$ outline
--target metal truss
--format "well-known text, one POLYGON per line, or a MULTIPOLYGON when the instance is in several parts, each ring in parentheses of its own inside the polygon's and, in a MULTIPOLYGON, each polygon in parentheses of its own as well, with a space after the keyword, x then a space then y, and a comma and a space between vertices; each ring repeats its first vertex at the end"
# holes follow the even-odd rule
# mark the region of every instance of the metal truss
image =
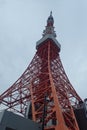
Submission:
POLYGON ((78 105, 78 104, 81 100, 81 98, 80 98, 71 84, 65 72, 61 62, 59 54, 60 50, 53 42, 52 40, 48 39, 43 44, 39 45, 36 53, 33 59, 30 64, 20 78, 7 90, 1 95, 0 96, 0 101, 1 105, 3 105, 7 107, 7 109, 23 115, 24 117, 26 114, 26 110, 28 107, 29 103, 31 103, 32 119, 34 121, 42 124, 43 119, 43 115, 44 105, 45 103, 45 109, 44 122, 45 130, 79 130, 75 116, 73 111, 78 105), (43 99, 46 98, 46 100, 43 99))

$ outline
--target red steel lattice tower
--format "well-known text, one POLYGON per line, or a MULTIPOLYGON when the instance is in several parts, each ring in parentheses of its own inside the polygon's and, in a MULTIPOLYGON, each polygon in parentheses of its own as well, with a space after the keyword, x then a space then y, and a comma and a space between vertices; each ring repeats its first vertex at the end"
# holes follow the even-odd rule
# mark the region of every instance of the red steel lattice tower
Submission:
POLYGON ((43 30, 43 35, 41 39, 36 43, 36 47, 37 51, 35 55, 30 64, 20 78, 7 90, 1 95, 0 96, 0 103, 6 106, 8 110, 10 110, 23 114, 24 116, 27 115, 29 116, 29 111, 31 105, 31 119, 34 121, 42 124, 43 120, 43 114, 44 116, 44 124, 45 130, 79 130, 79 129, 74 113, 73 109, 77 107, 81 99, 76 92, 72 86, 65 72, 61 62, 59 54, 61 47, 59 43, 56 39, 56 34, 54 30, 54 20, 51 11, 50 15, 47 20, 47 25, 44 31, 43 30))

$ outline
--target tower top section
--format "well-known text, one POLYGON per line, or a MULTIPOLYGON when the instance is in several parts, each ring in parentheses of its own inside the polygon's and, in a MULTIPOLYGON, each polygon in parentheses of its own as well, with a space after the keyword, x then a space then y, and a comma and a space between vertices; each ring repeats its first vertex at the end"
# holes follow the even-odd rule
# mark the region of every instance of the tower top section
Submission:
POLYGON ((39 45, 40 47, 40 44, 44 43, 42 42, 49 40, 47 39, 51 39, 52 40, 54 44, 56 44, 59 49, 61 48, 61 46, 57 40, 56 39, 56 34, 54 30, 54 19, 52 15, 52 11, 51 10, 50 15, 47 20, 47 24, 44 31, 43 32, 42 37, 38 42, 37 40, 36 47, 37 49, 39 45))
POLYGON ((47 26, 53 26, 54 22, 53 15, 52 17, 52 12, 51 10, 50 15, 47 20, 47 26))
POLYGON ((52 34, 55 38, 56 36, 56 32, 55 34, 53 23, 54 25, 54 19, 52 15, 52 11, 51 10, 50 15, 47 20, 47 25, 44 31, 43 32, 43 37, 48 34, 52 34))

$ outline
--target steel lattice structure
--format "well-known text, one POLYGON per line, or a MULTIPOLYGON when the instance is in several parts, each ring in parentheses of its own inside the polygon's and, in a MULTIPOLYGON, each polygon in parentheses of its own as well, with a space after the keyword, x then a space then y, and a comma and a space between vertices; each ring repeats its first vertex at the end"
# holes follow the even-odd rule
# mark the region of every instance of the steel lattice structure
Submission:
POLYGON ((60 50, 60 45, 56 39, 56 36, 53 25, 54 24, 54 20, 51 13, 47 21, 47 25, 45 30, 44 30, 42 39, 38 41, 36 46, 37 50, 36 54, 35 55, 30 64, 20 78, 7 90, 1 95, 0 96, 0 101, 3 105, 7 106, 7 109, 20 113, 25 116, 26 110, 28 107, 29 109, 29 104, 31 104, 31 117, 35 122, 42 123, 44 105, 45 103, 45 113, 44 120, 45 130, 79 130, 79 128, 74 114, 73 109, 77 107, 79 102, 81 101, 81 99, 71 84, 65 72, 61 62, 59 54, 60 50))

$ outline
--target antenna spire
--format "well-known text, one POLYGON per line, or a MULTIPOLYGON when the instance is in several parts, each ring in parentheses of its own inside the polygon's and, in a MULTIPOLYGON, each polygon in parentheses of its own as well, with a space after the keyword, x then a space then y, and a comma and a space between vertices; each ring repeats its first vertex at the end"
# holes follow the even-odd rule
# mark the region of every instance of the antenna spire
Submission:
POLYGON ((50 11, 50 16, 52 16, 52 11, 50 11))
POLYGON ((46 34, 50 34, 54 36, 55 38, 56 36, 56 32, 55 34, 53 23, 54 25, 54 19, 52 15, 52 11, 50 11, 50 15, 47 20, 47 25, 44 31, 43 32, 43 36, 48 35, 46 34))

